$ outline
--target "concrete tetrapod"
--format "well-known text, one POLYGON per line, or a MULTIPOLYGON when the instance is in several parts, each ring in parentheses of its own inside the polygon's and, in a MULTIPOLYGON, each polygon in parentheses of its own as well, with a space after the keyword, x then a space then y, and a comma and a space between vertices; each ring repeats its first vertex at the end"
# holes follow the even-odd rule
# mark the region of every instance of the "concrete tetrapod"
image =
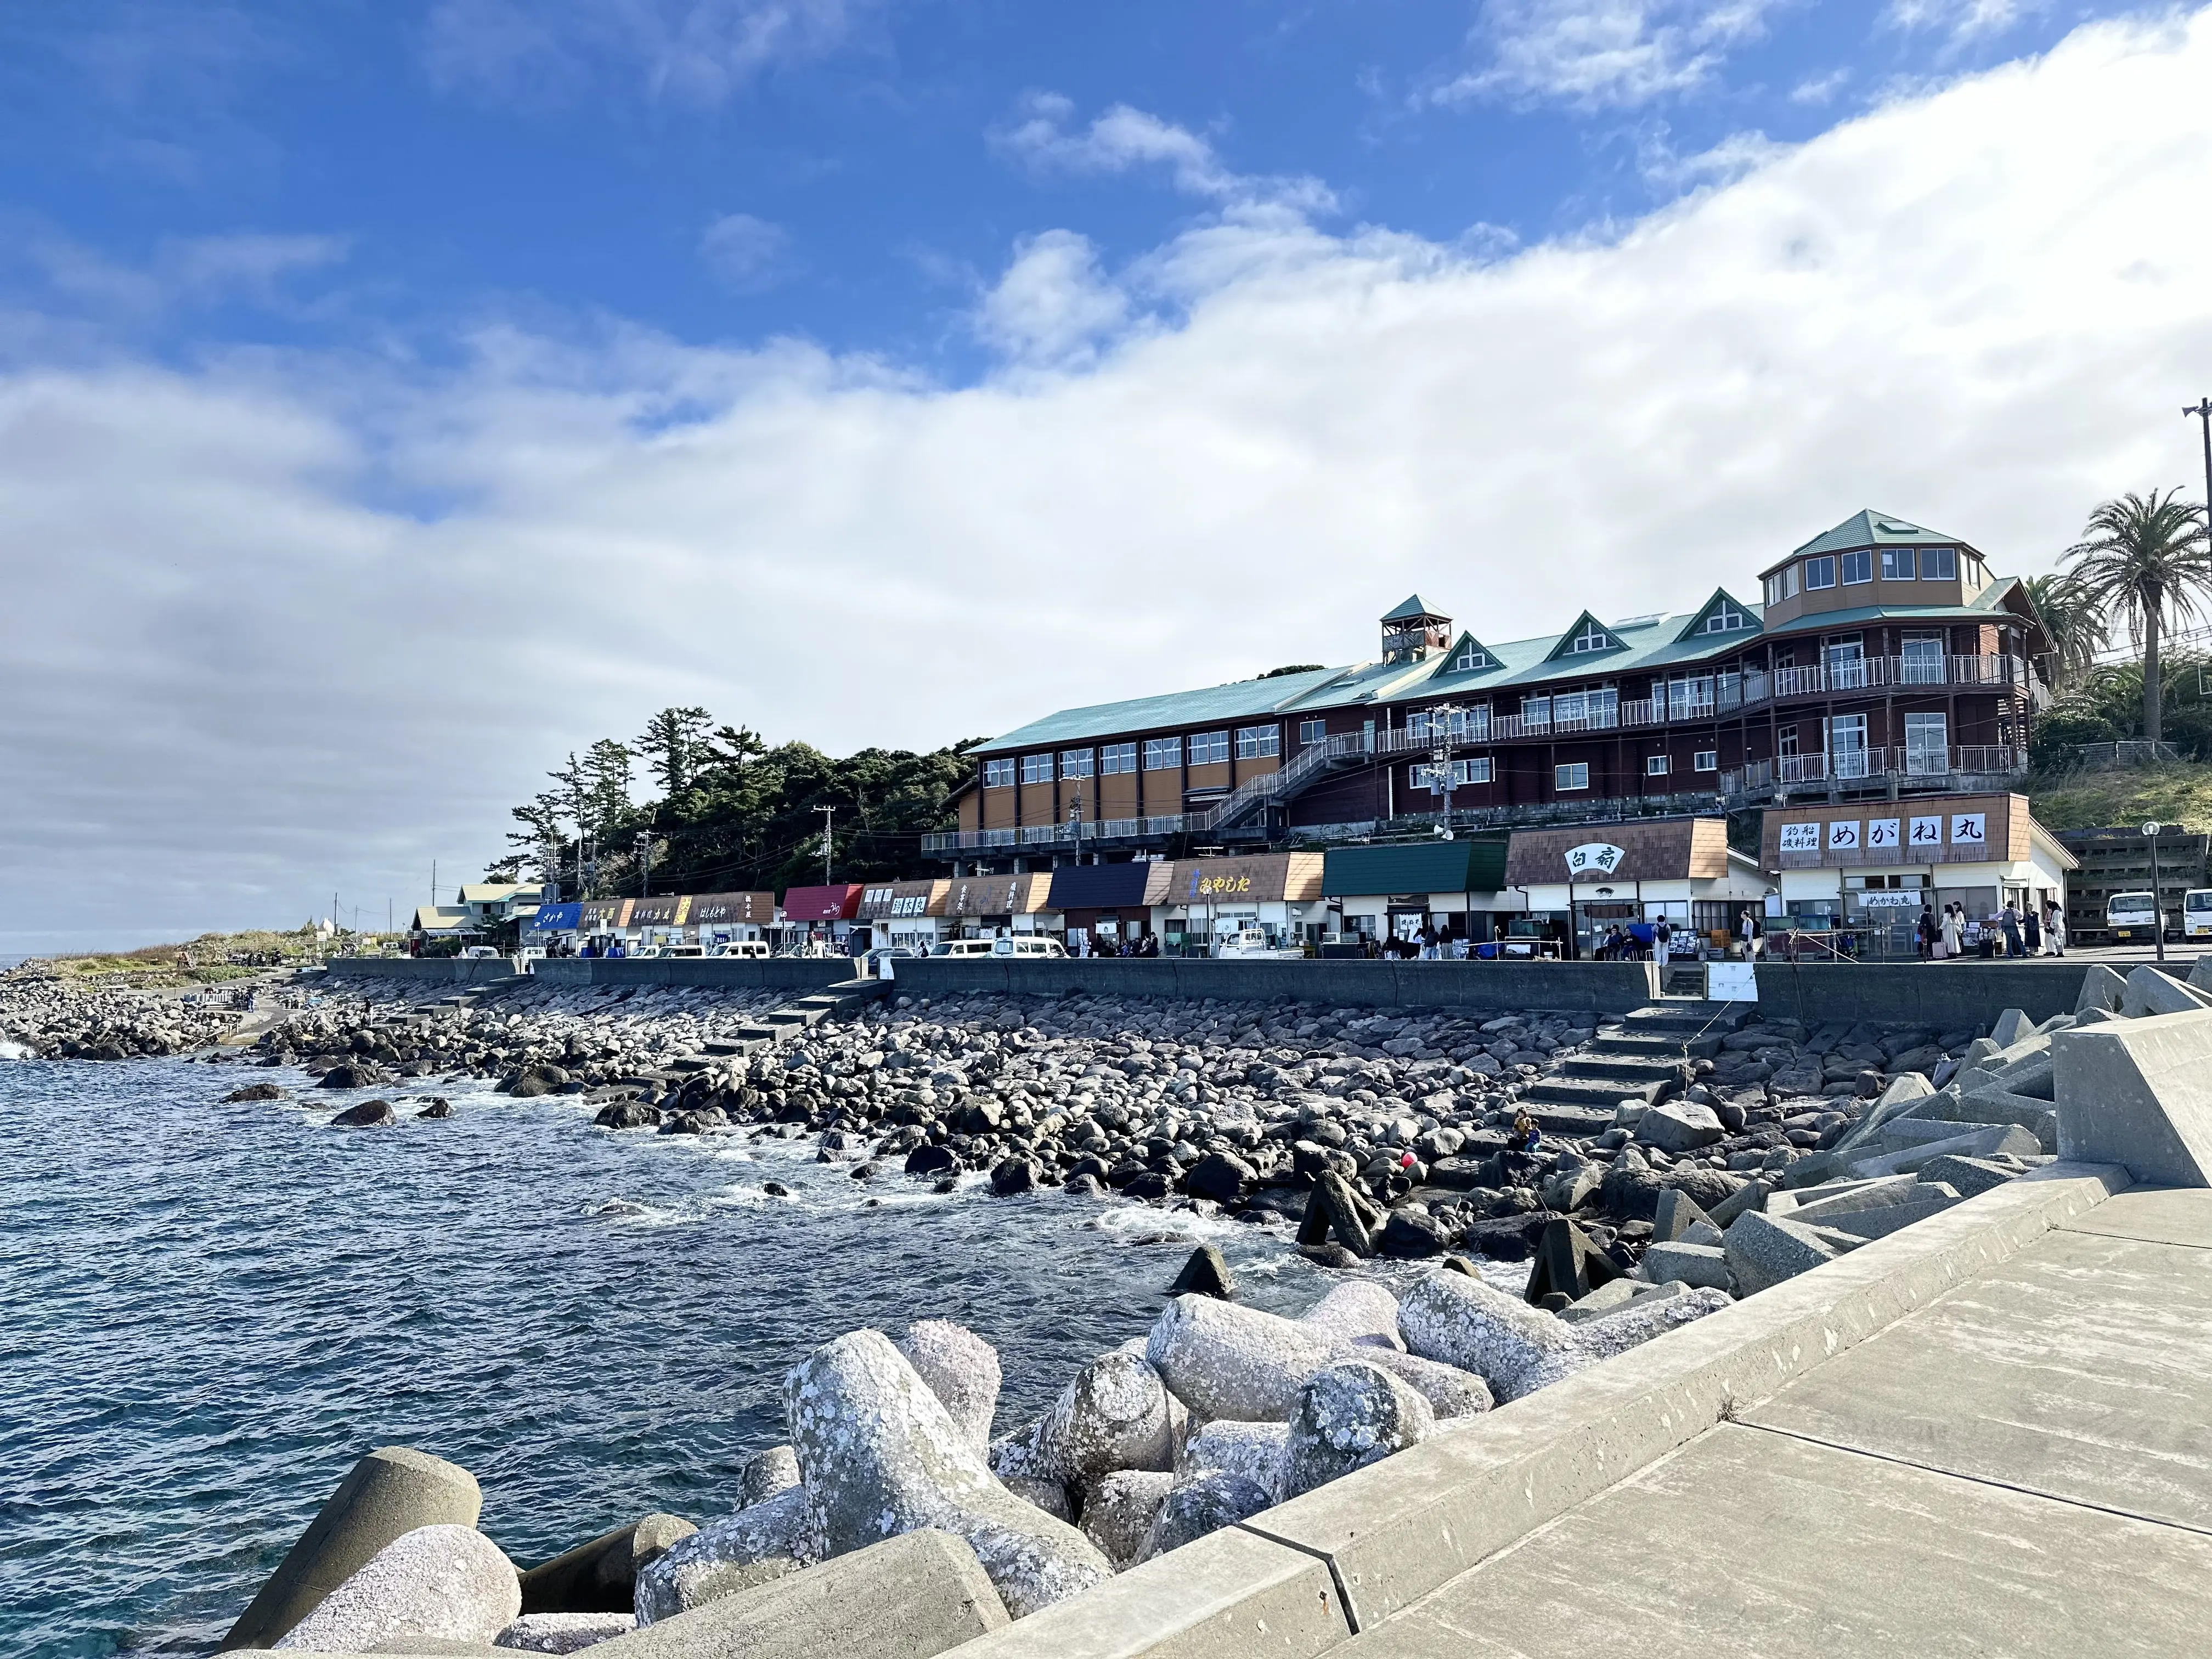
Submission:
POLYGON ((1571 1367, 1576 1350, 1574 1327, 1465 1274, 1437 1272, 1418 1282, 1401 1301, 1401 1324, 1412 1352, 1483 1376, 1497 1400, 1508 1402, 1541 1385, 1559 1365, 1571 1367))
POLYGON ((1421 1442, 1433 1431, 1435 1418, 1425 1399, 1388 1372, 1364 1361, 1346 1358, 1322 1368, 1308 1379, 1302 1390, 1299 1408, 1291 1419, 1282 1467, 1281 1497, 1295 1497, 1421 1442))
POLYGON ((995 1407, 1001 1382, 1001 1366, 994 1347, 964 1327, 947 1321, 930 1320, 914 1322, 896 1346, 939 1399, 977 1452, 988 1454, 995 1407))
POLYGON ((1147 1340, 1146 1358, 1172 1391, 1201 1418, 1285 1421, 1296 1408, 1304 1378, 1330 1359, 1336 1346, 1322 1333, 1287 1319, 1200 1296, 1186 1295, 1176 1298, 1156 1321, 1147 1340))
POLYGON ((805 1490, 794 1486, 732 1515, 720 1517, 677 1540, 635 1574, 633 1609, 641 1626, 674 1616, 770 1579, 800 1571, 822 1559, 811 1533, 805 1490))
POLYGON ((524 1614, 632 1613, 637 1573, 696 1528, 691 1522, 665 1514, 655 1514, 583 1543, 525 1572, 520 1580, 524 1614))
POLYGON ((416 1641, 488 1644, 520 1613, 520 1578, 511 1561, 488 1539, 471 1527, 441 1523, 412 1530, 386 1547, 338 1586, 274 1645, 280 1650, 330 1653, 395 1649, 416 1641))
POLYGON ((1010 1493, 899 1351, 878 1332, 865 1329, 848 1334, 817 1350, 786 1375, 786 1412, 802 1474, 811 1537, 826 1559, 922 1528, 938 1528, 968 1540, 1009 1612, 1018 1619, 1111 1577, 1111 1565, 1080 1532, 1010 1493))
POLYGON ((481 1512, 481 1492, 472 1475, 453 1464, 411 1449, 386 1446, 365 1455, 343 1480, 223 1639, 221 1650, 270 1646, 316 1607, 326 1595, 394 1540, 421 1527, 443 1523, 473 1528, 481 1512))
POLYGON ((2138 1182, 2189 1187, 2212 1186, 2212 1010, 2197 1010, 2079 1028, 2056 1035, 2059 1152, 2063 1159, 2124 1165, 2138 1182))
POLYGON ((709 1603, 589 1650, 599 1659, 928 1659, 1008 1624, 1007 1613, 973 1551, 960 1537, 922 1528, 709 1603))

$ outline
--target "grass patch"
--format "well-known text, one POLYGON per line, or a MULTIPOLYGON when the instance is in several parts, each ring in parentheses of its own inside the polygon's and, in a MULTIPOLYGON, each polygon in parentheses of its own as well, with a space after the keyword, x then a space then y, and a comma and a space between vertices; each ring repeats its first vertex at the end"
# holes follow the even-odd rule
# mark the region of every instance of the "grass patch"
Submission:
POLYGON ((2175 762, 2038 775, 2029 779, 2027 788, 2034 817, 2050 830, 2134 827, 2150 821, 2184 827, 2193 833, 2212 833, 2212 763, 2175 762))

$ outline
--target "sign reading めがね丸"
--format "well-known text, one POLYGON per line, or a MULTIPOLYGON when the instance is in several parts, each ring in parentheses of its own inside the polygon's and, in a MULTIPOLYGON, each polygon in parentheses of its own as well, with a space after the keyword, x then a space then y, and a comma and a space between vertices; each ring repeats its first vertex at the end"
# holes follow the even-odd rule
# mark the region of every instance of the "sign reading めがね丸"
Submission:
POLYGON ((1622 848, 1608 843, 1583 843, 1568 849, 1565 856, 1570 878, 1587 874, 1611 875, 1618 869, 1626 854, 1622 848))

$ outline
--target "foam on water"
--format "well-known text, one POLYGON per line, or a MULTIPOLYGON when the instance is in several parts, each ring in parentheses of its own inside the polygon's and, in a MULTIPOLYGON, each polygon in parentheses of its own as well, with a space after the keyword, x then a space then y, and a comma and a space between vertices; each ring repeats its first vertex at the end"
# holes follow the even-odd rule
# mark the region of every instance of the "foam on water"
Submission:
POLYGON ((975 1176, 945 1196, 895 1170, 853 1182, 854 1160, 817 1164, 812 1141, 604 1132, 569 1096, 517 1102, 478 1086, 426 1084, 387 1091, 402 1120, 388 1129, 333 1130, 328 1117, 364 1095, 313 1091, 295 1074, 155 1060, 91 1066, 33 1061, 0 1067, 0 1130, 9 1243, 0 1260, 0 1654, 41 1659, 129 1651, 206 1653, 356 1457, 377 1444, 408 1443, 464 1464, 484 1486, 483 1529, 524 1564, 656 1509, 703 1520, 726 1510, 736 1473, 751 1452, 783 1441, 781 1374, 817 1345, 850 1328, 935 1316, 966 1322, 998 1346, 1006 1375, 1000 1427, 1033 1417, 1083 1363, 1147 1328, 1193 1243, 1220 1247, 1253 1305, 1297 1313, 1334 1281, 1290 1252, 1290 1231, 1043 1192, 1001 1200, 975 1176), (286 1103, 222 1104, 222 1092, 269 1079, 303 1091, 286 1103), (432 1094, 453 1104, 451 1120, 413 1116, 432 1094))

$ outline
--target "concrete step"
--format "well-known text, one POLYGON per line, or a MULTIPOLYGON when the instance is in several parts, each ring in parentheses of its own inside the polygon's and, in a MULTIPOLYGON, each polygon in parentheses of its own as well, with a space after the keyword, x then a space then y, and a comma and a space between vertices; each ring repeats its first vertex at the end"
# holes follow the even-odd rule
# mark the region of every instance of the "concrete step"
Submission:
POLYGON ((1601 1134, 1612 1127, 1614 1113, 1613 1106, 1589 1107, 1562 1103, 1527 1100, 1522 1105, 1546 1133, 1562 1136, 1587 1137, 1601 1134))
POLYGON ((1577 1105, 1603 1112, 1609 1125, 1613 1109, 1625 1102, 1650 1105, 1673 1079, 1629 1082, 1621 1080, 1550 1078, 1539 1080, 1524 1091, 1523 1100, 1577 1105))
POLYGON ((1677 1032, 1690 1034, 1705 1030, 1725 1033, 1739 1028, 1747 1021, 1753 1011, 1743 1006, 1701 1000, 1686 1000, 1651 1005, 1635 1010, 1623 1018, 1623 1031, 1637 1034, 1677 1032))
POLYGON ((1688 1034, 1629 1034, 1617 1028, 1601 1032, 1588 1046, 1594 1053, 1624 1056, 1642 1055, 1657 1058, 1680 1058, 1684 1053, 1686 1037, 1689 1054, 1695 1058, 1711 1058, 1721 1051, 1722 1034, 1715 1030, 1698 1036, 1688 1034))
POLYGON ((1680 1053, 1679 1045, 1669 1053, 1663 1051, 1655 1056, 1602 1054, 1578 1056, 1565 1060, 1561 1066, 1561 1074, 1566 1078, 1615 1080, 1628 1082, 1678 1082, 1680 1053))

